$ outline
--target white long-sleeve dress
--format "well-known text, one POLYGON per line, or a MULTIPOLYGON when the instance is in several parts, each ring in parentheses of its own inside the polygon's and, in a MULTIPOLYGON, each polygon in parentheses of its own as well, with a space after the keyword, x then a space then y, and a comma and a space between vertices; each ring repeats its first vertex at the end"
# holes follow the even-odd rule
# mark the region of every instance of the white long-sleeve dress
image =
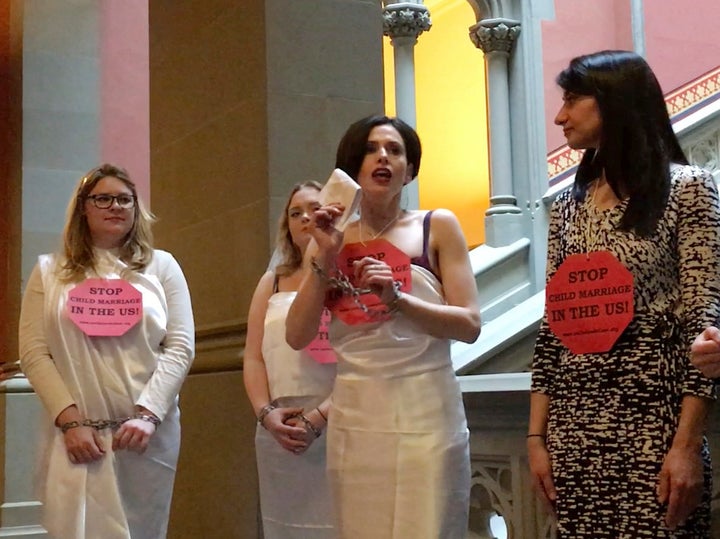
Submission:
MULTIPOLYGON (((194 357, 194 326, 188 287, 179 265, 169 253, 155 249, 152 263, 141 273, 132 273, 126 278, 142 295, 143 318, 122 336, 106 337, 88 337, 69 319, 66 308, 68 293, 77 283, 66 284, 59 281, 56 274, 58 256, 42 255, 32 273, 24 296, 20 324, 20 353, 23 370, 48 411, 42 438, 41 460, 38 464, 38 494, 44 505, 43 524, 56 539, 156 539, 165 538, 180 441, 178 393, 194 357), (62 410, 75 403, 83 417, 90 419, 115 419, 133 415, 135 405, 142 405, 162 419, 144 454, 124 450, 112 451, 112 430, 99 430, 105 451, 103 458, 90 464, 74 464, 69 461, 62 432, 53 423, 62 410)), ((113 252, 96 250, 97 273, 87 277, 118 278, 125 265, 113 252)))

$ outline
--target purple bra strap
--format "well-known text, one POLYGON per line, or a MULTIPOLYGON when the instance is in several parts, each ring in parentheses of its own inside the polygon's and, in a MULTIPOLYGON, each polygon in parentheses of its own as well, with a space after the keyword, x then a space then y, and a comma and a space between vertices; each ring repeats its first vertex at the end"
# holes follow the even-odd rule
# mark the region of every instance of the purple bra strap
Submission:
POLYGON ((411 258, 411 264, 422 267, 435 274, 430 265, 428 250, 430 226, 432 211, 428 211, 424 216, 423 225, 423 248, 422 253, 419 257, 411 258))

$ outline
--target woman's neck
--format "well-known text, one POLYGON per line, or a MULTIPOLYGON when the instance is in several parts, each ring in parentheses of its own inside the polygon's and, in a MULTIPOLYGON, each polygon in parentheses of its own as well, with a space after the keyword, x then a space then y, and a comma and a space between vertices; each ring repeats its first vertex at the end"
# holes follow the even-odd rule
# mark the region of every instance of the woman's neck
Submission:
POLYGON ((606 179, 603 172, 600 177, 591 183, 589 189, 591 203, 599 210, 605 210, 613 208, 621 202, 606 179))
POLYGON ((387 225, 392 220, 398 218, 402 211, 400 207, 399 199, 393 200, 388 203, 382 204, 377 204, 371 201, 364 199, 360 209, 360 219, 363 225, 376 231, 387 225))

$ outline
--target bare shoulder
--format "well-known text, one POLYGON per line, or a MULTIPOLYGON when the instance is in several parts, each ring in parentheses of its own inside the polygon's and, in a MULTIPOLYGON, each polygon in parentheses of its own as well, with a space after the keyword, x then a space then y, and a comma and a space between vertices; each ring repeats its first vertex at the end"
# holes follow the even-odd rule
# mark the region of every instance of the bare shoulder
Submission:
POLYGON ((260 295, 267 297, 272 296, 272 291, 274 287, 275 275, 273 271, 267 271, 260 279, 256 287, 255 294, 260 295))
POLYGON ((463 237, 462 229, 461 229, 459 221, 453 212, 447 209, 442 208, 440 209, 433 210, 431 220, 431 235, 441 240, 447 239, 458 236, 463 237))

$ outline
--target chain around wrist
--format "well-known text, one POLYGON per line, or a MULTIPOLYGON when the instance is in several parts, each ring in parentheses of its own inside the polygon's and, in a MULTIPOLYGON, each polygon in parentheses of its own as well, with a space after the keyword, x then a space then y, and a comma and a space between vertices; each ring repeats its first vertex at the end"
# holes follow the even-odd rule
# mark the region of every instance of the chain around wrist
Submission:
POLYGON ((133 417, 133 419, 139 419, 148 422, 152 423, 156 428, 161 424, 161 420, 155 416, 150 414, 136 413, 133 417))
POLYGON ((319 438, 322 434, 322 430, 318 428, 303 414, 299 414, 298 416, 303 422, 308 430, 309 430, 314 434, 315 438, 319 438))
POLYGON ((400 300, 402 299, 403 293, 401 289, 401 281, 394 281, 393 286, 394 295, 390 302, 386 304, 387 308, 387 314, 393 314, 400 309, 400 300))
POLYGON ((262 407, 257 417, 257 423, 264 428, 268 428, 264 424, 264 419, 272 410, 276 409, 275 403, 271 402, 262 407))

